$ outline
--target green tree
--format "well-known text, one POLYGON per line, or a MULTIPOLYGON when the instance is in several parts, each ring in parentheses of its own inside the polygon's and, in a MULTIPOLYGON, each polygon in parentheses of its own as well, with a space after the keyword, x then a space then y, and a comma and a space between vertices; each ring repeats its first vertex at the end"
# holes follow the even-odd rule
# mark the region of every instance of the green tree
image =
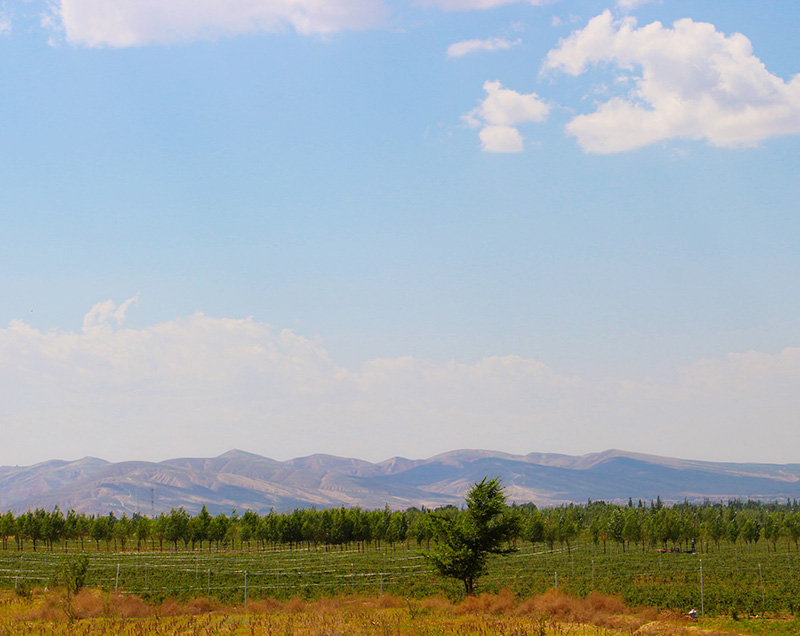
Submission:
POLYGON ((545 536, 545 525, 541 513, 535 509, 527 516, 524 527, 524 538, 531 542, 535 553, 535 544, 542 542, 545 536))
POLYGON ((433 537, 433 529, 431 521, 430 513, 426 512, 421 512, 415 516, 410 525, 409 532, 414 538, 419 548, 424 542, 428 551, 430 548, 430 542, 433 537))
POLYGON ((726 532, 726 527, 723 514, 720 512, 713 516, 709 523, 709 536, 719 551, 719 549, 721 540, 725 538, 726 532))
POLYGON ((621 508, 615 508, 608 521, 608 528, 610 536, 617 544, 622 546, 624 551, 625 531, 625 519, 621 508))
POLYGON ((91 538, 96 542, 97 550, 100 550, 100 541, 104 540, 108 544, 110 541, 112 534, 111 518, 108 516, 101 516, 93 519, 92 521, 90 533, 91 538))
MULTIPOLYGON (((195 542, 199 543, 201 552, 203 548, 203 542, 209 540, 209 532, 211 524, 212 518, 204 503, 200 513, 191 519, 190 528, 191 539, 194 547, 195 542)), ((210 540, 209 542, 209 552, 211 548, 210 540)))
POLYGON ((506 503, 506 497, 499 478, 485 479, 475 483, 466 496, 467 510, 453 517, 440 514, 432 515, 434 535, 438 540, 432 551, 424 554, 441 575, 458 579, 464 584, 465 593, 469 596, 473 595, 475 580, 485 572, 489 556, 507 554, 516 550, 507 543, 518 534, 518 517, 512 513, 506 503))
POLYGON ((167 517, 167 521, 165 531, 165 539, 172 544, 175 551, 178 549, 178 541, 182 540, 185 546, 190 540, 190 530, 189 523, 190 519, 189 515, 183 507, 176 509, 172 509, 167 517))
MULTIPOLYGON (((627 544, 627 549, 630 550, 630 543, 632 540, 636 546, 642 540, 643 536, 642 526, 639 512, 635 509, 631 507, 624 513, 625 520, 623 530, 624 537, 627 544)), ((642 541, 642 547, 644 551, 644 544, 642 541)))
POLYGON ((73 602, 73 598, 84 586, 88 577, 89 559, 87 553, 83 553, 68 560, 62 565, 62 574, 64 581, 65 592, 64 603, 64 609, 70 623, 74 622, 75 616, 73 602))
POLYGON ((38 542, 44 537, 44 522, 47 516, 47 511, 38 508, 33 512, 29 511, 18 518, 18 527, 21 531, 22 536, 32 541, 33 545, 33 551, 36 551, 38 542))
POLYGON ((729 541, 731 543, 735 546, 738 539, 740 535, 740 528, 739 523, 737 519, 735 511, 730 511, 727 521, 726 533, 729 541))
POLYGON ((142 544, 146 544, 147 540, 151 537, 152 529, 152 521, 146 516, 135 516, 135 534, 137 541, 137 551, 141 551, 142 544))
POLYGON ((167 530, 169 525, 169 519, 163 512, 152 521, 151 542, 152 544, 157 539, 159 543, 159 551, 163 553, 163 543, 167 534, 167 530))
POLYGON ((68 512, 64 521, 64 531, 63 535, 65 540, 65 551, 69 552, 69 541, 78 538, 79 524, 79 517, 72 508, 68 512))
POLYGON ((49 550, 52 551, 54 543, 58 541, 63 537, 65 529, 65 518, 57 505, 52 512, 43 516, 42 527, 42 534, 49 550))
POLYGON ((395 542, 401 542, 405 541, 408 531, 408 527, 405 515, 400 512, 396 512, 391 515, 386 539, 390 542, 393 550, 395 546, 395 542))
POLYGON ((220 513, 216 517, 212 518, 209 524, 208 535, 209 542, 215 542, 217 551, 219 551, 221 543, 225 541, 231 522, 229 518, 224 513, 220 513))
POLYGON ((5 551, 8 546, 8 537, 15 535, 16 521, 12 512, 10 510, 3 515, 0 515, 0 537, 2 537, 2 547, 5 551))
POLYGON ((784 530, 784 524, 783 515, 777 512, 768 512, 765 516, 763 522, 763 535, 764 539, 771 542, 773 546, 773 551, 777 551, 777 543, 781 536, 784 530))
POLYGON ((751 544, 755 545, 758 541, 761 535, 761 526, 759 520, 751 517, 747 517, 741 527, 741 536, 745 541, 749 552, 751 544))
POLYGON ((250 541, 257 537, 257 532, 260 519, 256 513, 250 510, 247 510, 242 517, 241 521, 240 538, 243 543, 247 543, 249 552, 250 546, 250 541))
POLYGON ((126 513, 124 513, 121 519, 119 519, 112 529, 112 536, 114 541, 115 551, 117 550, 117 542, 119 541, 121 551, 125 551, 126 545, 133 533, 134 529, 133 525, 128 517, 126 513))
POLYGON ((800 539, 800 512, 795 512, 791 514, 787 514, 785 521, 785 526, 788 538, 794 542, 796 550, 798 549, 798 542, 800 539))

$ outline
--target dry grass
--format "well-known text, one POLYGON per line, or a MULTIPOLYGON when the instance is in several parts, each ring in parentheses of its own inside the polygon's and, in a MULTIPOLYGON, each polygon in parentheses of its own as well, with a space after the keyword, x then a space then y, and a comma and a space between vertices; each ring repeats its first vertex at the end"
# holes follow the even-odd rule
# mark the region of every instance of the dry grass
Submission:
POLYGON ((508 589, 503 589, 497 594, 482 594, 478 596, 468 597, 461 603, 456 605, 453 609, 458 614, 481 614, 508 615, 513 613, 517 604, 515 596, 508 589))
POLYGON ((567 636, 574 633, 578 636, 730 636, 731 632, 713 632, 701 630, 684 616, 625 606, 619 598, 597 594, 584 598, 570 597, 555 591, 531 598, 517 599, 508 589, 496 594, 484 594, 455 604, 442 596, 415 600, 391 596, 369 597, 333 597, 309 602, 298 599, 282 602, 269 599, 250 601, 247 607, 227 606, 202 598, 185 603, 170 598, 159 605, 149 605, 136 596, 108 593, 95 589, 85 589, 72 598, 71 613, 77 623, 69 624, 63 592, 37 592, 31 600, 22 602, 0 594, 0 635, 21 633, 12 626, 25 624, 24 632, 35 634, 100 634, 133 633, 142 635, 184 633, 289 636, 567 636))

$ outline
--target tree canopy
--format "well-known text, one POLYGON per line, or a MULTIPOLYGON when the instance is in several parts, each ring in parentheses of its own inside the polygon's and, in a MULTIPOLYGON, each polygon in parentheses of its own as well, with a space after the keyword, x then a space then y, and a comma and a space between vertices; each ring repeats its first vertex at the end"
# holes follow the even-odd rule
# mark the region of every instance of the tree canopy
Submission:
POLYGON ((431 517, 434 536, 437 540, 434 548, 424 554, 441 575, 462 580, 466 595, 473 595, 475 580, 485 572, 488 560, 491 555, 507 554, 516 550, 508 544, 519 532, 517 515, 512 514, 506 503, 506 497, 499 478, 486 478, 474 484, 466 496, 467 509, 464 513, 455 516, 437 512, 431 517))

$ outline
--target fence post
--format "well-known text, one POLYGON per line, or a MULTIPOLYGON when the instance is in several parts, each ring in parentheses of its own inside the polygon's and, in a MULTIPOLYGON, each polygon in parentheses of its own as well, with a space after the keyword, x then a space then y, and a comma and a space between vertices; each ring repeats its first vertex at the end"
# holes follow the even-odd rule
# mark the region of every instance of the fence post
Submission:
POLYGON ((763 578, 762 570, 762 566, 759 562, 759 574, 761 587, 762 597, 762 614, 765 610, 765 592, 763 578))
POLYGON ((244 606, 246 609, 247 605, 247 571, 245 571, 244 574, 244 606))
POLYGON ((556 570, 554 574, 555 576, 555 589, 557 592, 558 588, 558 573, 556 570))
POLYGON ((591 562, 592 567, 591 582, 592 580, 591 587, 593 591, 595 588, 595 562, 593 558, 591 562))
POLYGON ((207 572, 207 596, 210 602, 210 585, 211 569, 209 568, 207 572))
POLYGON ((115 592, 116 594, 118 590, 119 578, 120 568, 120 564, 118 563, 117 565, 115 583, 115 592))

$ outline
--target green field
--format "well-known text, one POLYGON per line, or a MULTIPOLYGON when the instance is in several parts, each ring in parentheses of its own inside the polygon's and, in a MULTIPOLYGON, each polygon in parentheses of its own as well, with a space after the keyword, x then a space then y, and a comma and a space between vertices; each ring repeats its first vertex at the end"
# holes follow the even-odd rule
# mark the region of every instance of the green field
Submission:
MULTIPOLYGON (((520 543, 518 552, 492 560, 488 573, 478 581, 478 591, 495 592, 506 587, 518 596, 530 596, 554 588, 572 595, 585 596, 594 591, 620 596, 628 605, 643 605, 687 611, 693 607, 710 615, 720 614, 741 616, 795 614, 800 610, 800 555, 785 544, 776 551, 764 544, 753 547, 725 545, 700 554, 661 552, 651 549, 604 549, 590 542, 579 541, 569 549, 544 550, 520 543)), ((415 598, 440 594, 456 599, 462 595, 461 584, 436 576, 420 550, 397 544, 394 550, 372 547, 362 550, 333 548, 242 550, 224 552, 180 550, 171 552, 91 551, 88 585, 135 594, 155 602, 171 596, 184 599, 208 596, 231 603, 266 597, 281 599, 298 597, 310 599, 339 594, 375 595, 384 594, 415 598)), ((8 588, 58 586, 59 571, 65 560, 74 557, 74 543, 70 553, 57 544, 52 551, 0 550, 0 585, 8 588)))

